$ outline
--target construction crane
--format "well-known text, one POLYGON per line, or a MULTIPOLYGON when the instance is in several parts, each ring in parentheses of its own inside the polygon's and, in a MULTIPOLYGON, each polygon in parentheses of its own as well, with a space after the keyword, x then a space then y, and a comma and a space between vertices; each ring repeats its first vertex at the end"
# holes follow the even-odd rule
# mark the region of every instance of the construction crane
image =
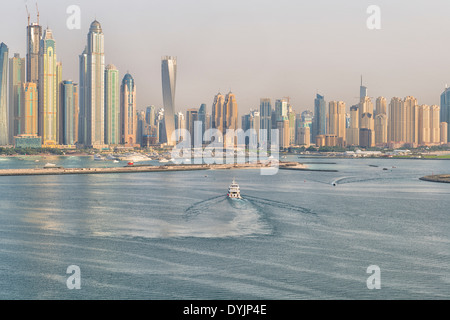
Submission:
POLYGON ((36 1, 37 18, 37 23, 39 26, 39 14, 38 5, 36 1))
POLYGON ((30 16, 26 3, 25 5, 27 13, 28 25, 30 25, 30 16))

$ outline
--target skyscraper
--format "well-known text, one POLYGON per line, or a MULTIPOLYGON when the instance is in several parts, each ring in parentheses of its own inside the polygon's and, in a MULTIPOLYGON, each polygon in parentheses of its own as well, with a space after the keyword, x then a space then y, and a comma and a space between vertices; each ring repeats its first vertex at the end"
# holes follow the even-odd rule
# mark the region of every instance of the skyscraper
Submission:
POLYGON ((199 120, 202 124, 201 136, 203 141, 203 136, 205 132, 207 129, 207 113, 206 104, 201 104, 201 105, 198 111, 198 122, 199 120))
POLYGON ((223 133, 223 125, 224 119, 223 121, 224 110, 223 112, 224 106, 224 97, 220 92, 214 97, 214 101, 212 107, 212 128, 217 129, 222 133, 223 133))
POLYGON ((368 92, 367 87, 363 86, 362 75, 361 77, 360 94, 360 101, 364 100, 364 98, 368 97, 368 92))
POLYGON ((397 97, 392 97, 389 106, 388 130, 388 142, 399 142, 404 141, 402 135, 401 131, 403 118, 402 115, 402 100, 397 97))
POLYGON ((37 23, 30 23, 28 16, 27 37, 27 44, 26 67, 26 81, 36 83, 38 86, 39 78, 39 61, 40 45, 40 41, 42 37, 42 28, 39 24, 39 15, 37 23))
POLYGON ((277 99, 275 102, 276 121, 280 121, 285 120, 288 118, 288 104, 287 100, 283 99, 277 99))
POLYGON ((374 111, 375 116, 379 114, 383 114, 387 115, 387 109, 386 98, 379 96, 376 100, 376 106, 375 113, 374 111))
POLYGON ((329 101, 329 119, 328 126, 327 130, 328 134, 335 136, 342 141, 341 144, 343 145, 346 140, 346 107, 344 102, 340 101, 329 101))
POLYGON ((316 136, 319 135, 325 135, 327 132, 327 115, 326 104, 324 98, 324 96, 317 94, 315 99, 314 102, 314 116, 312 136, 313 141, 316 141, 316 136))
POLYGON ((87 94, 88 90, 87 85, 87 46, 79 57, 79 105, 78 128, 78 143, 82 145, 86 145, 87 131, 87 114, 86 110, 87 106, 87 94))
POLYGON ((74 89, 74 85, 73 81, 69 80, 61 81, 60 88, 60 121, 59 125, 60 137, 60 144, 68 145, 72 145, 76 142, 75 129, 75 108, 74 89))
POLYGON ((25 59, 20 57, 19 53, 15 53, 13 58, 10 58, 9 63, 10 63, 9 68, 9 144, 13 145, 14 141, 14 137, 22 133, 23 116, 22 101, 22 97, 23 83, 25 83, 25 59))
POLYGON ((104 115, 105 123, 105 144, 111 144, 115 145, 120 143, 120 132, 119 128, 120 112, 120 103, 119 80, 119 73, 116 67, 110 64, 106 66, 105 71, 105 117, 104 115))
MULTIPOLYGON (((223 129, 224 137, 227 133, 228 130, 238 130, 238 109, 235 95, 230 91, 225 97, 223 108, 223 121, 224 119, 223 129)), ((237 140, 233 134, 233 138, 228 139, 224 138, 224 144, 224 146, 236 146, 237 140)))
POLYGON ((440 142, 440 107, 436 105, 432 105, 430 108, 430 142, 433 144, 439 144, 440 142))
MULTIPOLYGON (((190 136, 191 144, 194 145, 194 139, 198 133, 195 132, 196 130, 195 122, 198 121, 198 110, 195 108, 191 108, 186 111, 185 123, 187 131, 189 132, 190 136)), ((197 142, 201 145, 202 141, 201 140, 197 142)))
POLYGON ((388 124, 387 115, 384 113, 380 113, 375 116, 374 124, 375 126, 375 145, 380 145, 380 146, 384 145, 388 142, 387 135, 388 129, 387 131, 388 124))
POLYGON ((8 124, 7 87, 8 62, 8 53, 9 51, 7 46, 2 42, 0 45, 0 145, 7 145, 9 140, 8 135, 8 124))
POLYGON ((57 82, 57 70, 56 47, 56 43, 53 37, 51 30, 47 28, 44 32, 40 45, 39 64, 39 72, 40 70, 38 90, 39 88, 39 102, 38 106, 39 118, 38 128, 39 134, 42 138, 42 145, 56 145, 58 142, 58 121, 57 82))
POLYGON ((175 142, 172 136, 174 130, 175 122, 174 124, 175 102, 176 83, 177 65, 177 61, 176 57, 167 56, 162 58, 161 66, 162 80, 163 103, 164 105, 164 120, 166 139, 168 146, 174 146, 175 142))
POLYGON ((450 88, 445 88, 444 92, 441 94, 440 101, 440 121, 442 122, 446 122, 447 124, 447 137, 450 137, 450 88))
POLYGON ((86 146, 95 147, 99 147, 104 145, 104 95, 105 97, 104 86, 105 59, 104 52, 104 35, 100 23, 96 20, 91 23, 87 38, 86 67, 86 86, 84 94, 87 94, 85 107, 86 123, 86 138, 84 142, 86 146))
POLYGON ((359 145, 359 129, 360 131, 359 124, 359 106, 357 105, 353 105, 350 109, 350 125, 348 129, 347 130, 347 145, 352 145, 356 146, 359 145))
POLYGON ((120 117, 121 139, 121 143, 130 146, 134 146, 136 143, 137 126, 136 103, 136 86, 133 78, 128 72, 124 77, 122 81, 121 90, 121 106, 120 117))
POLYGON ((22 135, 36 135, 37 137, 38 131, 38 93, 37 84, 34 82, 27 82, 23 84, 23 91, 22 89, 23 96, 22 100, 23 104, 23 114, 22 135))
POLYGON ((146 120, 147 124, 152 125, 150 126, 155 126, 156 112, 156 107, 152 105, 146 108, 146 120))
POLYGON ((268 98, 261 98, 260 101, 260 129, 266 130, 266 136, 261 136, 262 132, 257 132, 259 137, 260 141, 267 141, 269 144, 271 140, 271 135, 270 137, 272 126, 271 118, 272 116, 272 111, 271 100, 268 98))

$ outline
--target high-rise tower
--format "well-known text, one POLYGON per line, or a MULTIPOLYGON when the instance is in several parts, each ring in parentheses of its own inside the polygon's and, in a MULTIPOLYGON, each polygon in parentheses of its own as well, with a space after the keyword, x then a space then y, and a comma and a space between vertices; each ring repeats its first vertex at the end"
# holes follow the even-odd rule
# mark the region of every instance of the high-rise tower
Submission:
POLYGON ((174 115, 175 111, 175 99, 176 83, 177 65, 177 61, 176 57, 167 56, 162 58, 161 66, 162 80, 162 87, 164 110, 164 121, 166 137, 167 144, 170 146, 174 146, 176 141, 173 139, 172 134, 175 129, 175 119, 174 115))
POLYGON ((26 66, 26 82, 32 82, 38 84, 39 78, 39 61, 40 45, 40 41, 42 37, 42 28, 39 24, 39 14, 37 23, 30 23, 30 18, 28 15, 27 38, 27 43, 26 66))
POLYGON ((266 130, 265 136, 263 136, 263 132, 257 132, 259 136, 260 141, 266 141, 270 143, 271 139, 270 135, 272 127, 271 117, 272 115, 272 111, 271 100, 268 98, 261 98, 260 101, 260 129, 265 130, 266 130))
POLYGON ((114 65, 108 65, 105 70, 105 144, 120 144, 120 130, 119 123, 120 107, 119 76, 119 72, 114 65))
POLYGON ((319 135, 325 135, 327 132, 327 115, 326 104, 324 98, 324 96, 317 94, 315 99, 314 102, 314 118, 313 123, 312 140, 316 142, 316 136, 319 135))
POLYGON ((85 109, 86 127, 86 135, 84 145, 92 147, 99 147, 104 145, 104 76, 105 68, 104 45, 104 35, 100 24, 96 19, 91 23, 87 38, 86 65, 86 85, 84 94, 86 95, 85 109))
POLYGON ((19 53, 15 53, 13 58, 9 59, 9 128, 9 144, 13 145, 14 141, 14 137, 22 133, 22 122, 23 118, 22 101, 22 97, 23 83, 25 83, 25 59, 20 57, 19 53))
POLYGON ((8 54, 9 50, 6 44, 2 43, 0 45, 0 145, 8 145, 8 124, 7 87, 8 62, 8 54))
POLYGON ((58 113, 57 109, 58 105, 57 96, 57 70, 56 47, 56 43, 53 37, 51 30, 47 28, 44 32, 40 45, 39 64, 39 83, 38 87, 39 93, 38 117, 39 115, 38 128, 39 134, 42 138, 42 145, 54 145, 58 143, 58 121, 57 117, 58 113))
POLYGON ((124 77, 122 81, 121 88, 121 103, 120 120, 121 136, 122 144, 132 146, 136 144, 137 123, 136 106, 136 88, 134 80, 132 76, 128 72, 124 77))

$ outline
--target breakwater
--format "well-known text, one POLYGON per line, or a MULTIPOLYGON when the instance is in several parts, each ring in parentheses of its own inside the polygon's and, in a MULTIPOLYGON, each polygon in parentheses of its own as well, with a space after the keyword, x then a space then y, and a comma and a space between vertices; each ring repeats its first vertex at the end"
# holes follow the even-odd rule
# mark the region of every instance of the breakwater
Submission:
POLYGON ((432 175, 426 176, 419 178, 420 180, 434 182, 446 183, 450 183, 450 174, 441 174, 439 175, 432 175))
MULTIPOLYGON (((76 174, 95 174, 118 173, 152 172, 162 172, 185 171, 219 169, 253 169, 270 168, 272 164, 265 162, 260 162, 256 163, 230 164, 175 164, 158 166, 144 165, 129 165, 120 167, 92 168, 67 168, 54 166, 54 167, 33 168, 27 169, 4 169, 0 170, 0 176, 19 176, 42 175, 53 175, 76 174)), ((279 162, 279 168, 283 168, 287 167, 292 168, 306 168, 302 164, 296 163, 285 163, 279 162)))

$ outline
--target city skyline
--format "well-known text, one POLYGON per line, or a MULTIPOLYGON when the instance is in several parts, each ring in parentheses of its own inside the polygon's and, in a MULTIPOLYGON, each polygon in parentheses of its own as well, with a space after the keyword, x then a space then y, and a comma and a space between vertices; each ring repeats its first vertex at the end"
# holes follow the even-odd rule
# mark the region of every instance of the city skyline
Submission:
MULTIPOLYGON (((326 100, 345 101, 348 108, 357 102, 357 84, 362 73, 370 96, 401 97, 412 95, 422 102, 430 105, 439 103, 440 94, 450 80, 445 63, 444 50, 430 50, 439 45, 439 34, 446 24, 435 16, 443 13, 450 4, 438 0, 434 5, 404 2, 393 4, 379 0, 382 13, 382 30, 368 30, 366 24, 368 2, 340 5, 325 0, 321 5, 328 10, 313 11, 319 4, 298 4, 287 1, 272 3, 260 0, 255 7, 253 1, 241 3, 230 1, 226 7, 203 1, 196 1, 190 5, 177 1, 168 4, 161 2, 149 4, 135 0, 127 13, 115 15, 99 14, 104 6, 118 11, 117 1, 88 3, 80 0, 81 18, 80 29, 70 30, 66 26, 68 2, 39 1, 40 24, 51 28, 58 42, 58 58, 64 63, 63 78, 78 81, 77 52, 85 46, 85 37, 90 22, 97 19, 103 26, 105 37, 106 64, 115 63, 122 77, 128 69, 142 89, 137 94, 137 110, 143 110, 149 105, 163 106, 160 75, 158 71, 160 57, 166 55, 178 56, 179 64, 176 113, 205 103, 211 107, 216 92, 232 90, 236 94, 239 107, 242 113, 259 106, 259 98, 269 97, 273 100, 290 95, 292 104, 297 111, 312 110, 316 93, 324 95, 326 100), (431 10, 434 15, 424 15, 423 19, 433 19, 427 24, 421 23, 420 30, 414 33, 414 23, 398 16, 398 12, 406 12, 413 16, 431 10), (150 17, 154 28, 139 28, 142 19, 150 17), (179 22, 164 21, 171 13, 171 6, 179 22), (285 15, 288 21, 282 25, 275 23, 281 15, 285 15), (269 19, 259 23, 258 15, 266 14, 269 19), (340 53, 334 53, 330 50, 339 42, 340 53), (218 23, 213 24, 208 15, 214 13, 218 23), (149 17, 132 13, 149 12, 149 17), (133 28, 133 36, 123 32, 133 28), (405 58, 400 61, 394 58, 403 54, 405 58), (183 9, 192 16, 182 16, 183 9), (412 44, 417 47, 413 53, 410 49, 412 44), (189 7, 200 8, 199 13, 189 7), (137 41, 140 37, 150 41, 137 41), (225 45, 227 37, 231 45, 225 45)), ((32 19, 36 14, 34 1, 16 2, 8 1, 4 7, 12 9, 14 19, 5 16, 4 23, 10 24, 13 30, 2 39, 10 49, 10 56, 17 52, 25 57, 26 50, 24 40, 26 18, 25 4, 28 5, 32 19)))

